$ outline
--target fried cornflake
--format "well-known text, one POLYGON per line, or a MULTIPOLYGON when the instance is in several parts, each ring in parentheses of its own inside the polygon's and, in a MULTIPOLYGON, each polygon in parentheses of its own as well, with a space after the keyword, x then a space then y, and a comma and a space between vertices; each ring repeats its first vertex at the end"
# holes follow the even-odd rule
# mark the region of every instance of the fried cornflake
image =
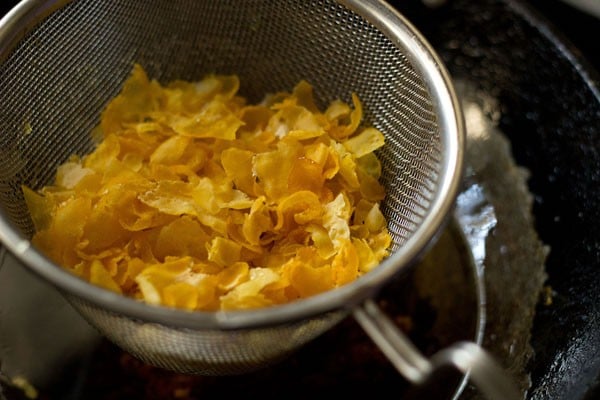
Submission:
POLYGON ((362 127, 363 109, 357 94, 352 94, 352 105, 336 99, 323 111, 317 108, 310 83, 301 80, 291 91, 269 94, 260 104, 250 104, 237 93, 241 83, 236 75, 209 75, 197 82, 175 81, 164 85, 149 78, 141 66, 135 65, 120 94, 109 103, 94 134, 98 144, 94 152, 82 157, 73 156, 57 169, 55 182, 37 191, 22 187, 36 232, 32 241, 56 263, 95 285, 155 305, 205 311, 249 309, 291 302, 348 284, 377 266, 388 254, 391 241, 385 218, 378 205, 386 194, 379 180, 382 166, 374 152, 384 145, 384 134, 372 127, 362 127))

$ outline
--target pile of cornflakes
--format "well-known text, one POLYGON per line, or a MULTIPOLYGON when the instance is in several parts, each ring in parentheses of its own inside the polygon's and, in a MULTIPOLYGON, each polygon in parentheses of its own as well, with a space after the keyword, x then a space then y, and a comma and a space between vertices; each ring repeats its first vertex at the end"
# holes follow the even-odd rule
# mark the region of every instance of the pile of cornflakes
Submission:
POLYGON ((391 240, 379 203, 386 193, 378 181, 382 166, 373 152, 384 144, 384 137, 378 129, 361 127, 362 109, 357 95, 352 96, 352 105, 334 100, 323 113, 315 104, 311 84, 301 80, 290 93, 271 94, 258 104, 250 104, 237 93, 240 85, 238 76, 209 75, 199 82, 175 81, 165 85, 149 79, 142 66, 136 65, 119 95, 112 100, 102 114, 98 144, 93 152, 83 157, 74 156, 58 168, 54 184, 36 192, 24 186, 23 190, 36 230, 32 242, 58 264, 91 283, 155 305, 163 305, 192 310, 218 310, 247 309, 285 303, 345 285, 375 267, 387 255, 391 240))

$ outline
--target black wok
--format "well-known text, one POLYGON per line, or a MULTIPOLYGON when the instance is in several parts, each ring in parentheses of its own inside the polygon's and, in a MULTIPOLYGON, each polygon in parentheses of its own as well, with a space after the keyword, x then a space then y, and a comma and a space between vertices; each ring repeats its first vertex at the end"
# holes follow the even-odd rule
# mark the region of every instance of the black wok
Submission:
MULTIPOLYGON (((498 130, 508 138, 515 163, 528 172, 527 187, 531 194, 531 218, 541 242, 549 249, 545 262, 546 281, 543 289, 527 279, 528 266, 518 254, 521 233, 508 223, 503 225, 511 210, 501 210, 497 226, 491 231, 486 263, 491 266, 484 277, 487 295, 485 336, 482 344, 491 350, 503 364, 527 381, 527 399, 591 400, 600 396, 600 83, 597 72, 599 30, 585 31, 590 28, 598 29, 598 22, 563 6, 549 5, 547 0, 518 1, 514 0, 451 0, 437 9, 427 8, 420 0, 396 0, 389 2, 412 20, 442 57, 454 79, 493 99, 493 108, 487 110, 496 122, 498 130), (514 314, 534 323, 525 336, 510 322, 514 314), (574 46, 563 36, 564 31, 590 39, 574 46), (537 11, 536 7, 559 21, 559 26, 537 11), (536 300, 532 307, 524 307, 524 298, 536 300), (583 18, 587 25, 570 22, 574 17, 583 18), (510 290, 511 286, 521 288, 521 293, 510 290)), ((378 389, 393 390, 400 387, 398 375, 379 370, 381 363, 371 362, 353 376, 331 375, 344 379, 332 383, 317 379, 303 380, 304 388, 294 388, 302 360, 293 358, 276 377, 281 380, 278 387, 285 387, 287 373, 291 391, 329 391, 340 394, 349 393, 352 380, 377 383, 378 389)), ((63 398, 65 386, 72 399, 82 385, 96 384, 96 389, 126 382, 131 387, 128 398, 145 395, 135 390, 143 386, 138 380, 151 375, 146 369, 138 375, 89 377, 90 360, 73 363, 49 398, 63 398)), ((430 310, 406 295, 412 311, 422 311, 425 328, 414 332, 427 336, 426 329, 431 317, 430 310)), ((125 359, 114 349, 101 346, 99 358, 122 364, 133 362, 125 359)), ((344 325, 346 341, 339 343, 339 331, 324 339, 330 345, 337 343, 343 348, 354 339, 353 327, 344 325)), ((494 199, 502 199, 502 185, 491 185, 487 189, 494 199)), ((354 352, 369 352, 373 349, 359 344, 352 348, 354 352)), ((6 1, 0 7, 3 15, 16 1, 6 1)), ((467 389, 460 398, 476 398, 477 394, 467 389)), ((92 366, 91 374, 106 371, 92 366)), ((395 394, 402 394, 406 391, 403 385, 395 394)), ((351 354, 343 359, 351 363, 351 354)))

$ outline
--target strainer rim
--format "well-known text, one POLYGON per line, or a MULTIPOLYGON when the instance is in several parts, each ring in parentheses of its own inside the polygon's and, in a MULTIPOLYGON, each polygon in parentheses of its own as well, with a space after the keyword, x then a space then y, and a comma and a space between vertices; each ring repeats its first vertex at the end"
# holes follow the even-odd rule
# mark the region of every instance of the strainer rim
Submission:
MULTIPOLYGON (((396 44, 410 51, 406 55, 412 65, 421 75, 434 103, 434 110, 455 110, 455 112, 438 112, 443 148, 438 190, 423 221, 411 237, 394 253, 373 270, 347 285, 304 299, 285 304, 260 309, 206 312, 202 311, 189 311, 161 306, 154 306, 95 286, 60 267, 31 245, 30 241, 12 228, 4 211, 0 211, 0 242, 30 269, 56 287, 68 298, 73 296, 111 313, 141 321, 183 329, 243 329, 282 324, 335 311, 349 312, 358 304, 371 296, 393 276, 413 265, 433 243, 449 219, 462 180, 464 137, 464 123, 460 106, 449 75, 436 52, 423 36, 401 13, 384 1, 376 0, 340 0, 337 2, 360 15, 381 31, 396 44)), ((42 1, 38 0, 25 0, 0 21, 0 43, 6 44, 8 32, 6 26, 14 23, 12 17, 28 22, 27 27, 40 17, 34 5, 42 5, 51 11, 53 5, 64 4, 73 0, 42 1)))

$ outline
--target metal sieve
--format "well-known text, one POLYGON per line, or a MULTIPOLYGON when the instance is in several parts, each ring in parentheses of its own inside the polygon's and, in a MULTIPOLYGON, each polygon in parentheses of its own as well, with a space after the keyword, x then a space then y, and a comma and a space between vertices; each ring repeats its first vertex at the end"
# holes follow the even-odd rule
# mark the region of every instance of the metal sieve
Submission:
POLYGON ((0 240, 25 265, 57 288, 90 324, 123 349, 153 365, 185 373, 216 375, 244 373, 276 362, 352 314, 400 372, 413 383, 422 383, 440 366, 451 365, 468 374, 491 399, 509 398, 515 391, 506 376, 485 351, 473 343, 460 343, 439 353, 430 360, 425 359, 381 311, 372 298, 388 280, 412 266, 429 247, 448 220, 461 179, 464 138, 462 117, 449 77, 431 47, 404 17, 384 2, 370 0, 322 0, 238 1, 150 0, 146 1, 94 0, 24 0, 0 22, 0 202, 0 240), (265 94, 290 88, 302 78, 312 83, 321 106, 339 98, 349 102, 352 91, 358 93, 366 112, 366 121, 386 134, 386 146, 378 152, 383 168, 382 181, 388 193, 382 207, 393 238, 392 254, 370 273, 343 287, 296 303, 249 311, 189 312, 144 304, 88 284, 52 263, 29 243, 33 228, 21 191, 22 183, 36 189, 53 181, 56 168, 73 154, 87 154, 94 146, 90 133, 99 122, 99 114, 108 101, 117 95, 134 62, 142 64, 151 76, 163 82, 175 79, 196 80, 211 72, 238 74, 242 84, 240 94, 258 102, 265 94))

